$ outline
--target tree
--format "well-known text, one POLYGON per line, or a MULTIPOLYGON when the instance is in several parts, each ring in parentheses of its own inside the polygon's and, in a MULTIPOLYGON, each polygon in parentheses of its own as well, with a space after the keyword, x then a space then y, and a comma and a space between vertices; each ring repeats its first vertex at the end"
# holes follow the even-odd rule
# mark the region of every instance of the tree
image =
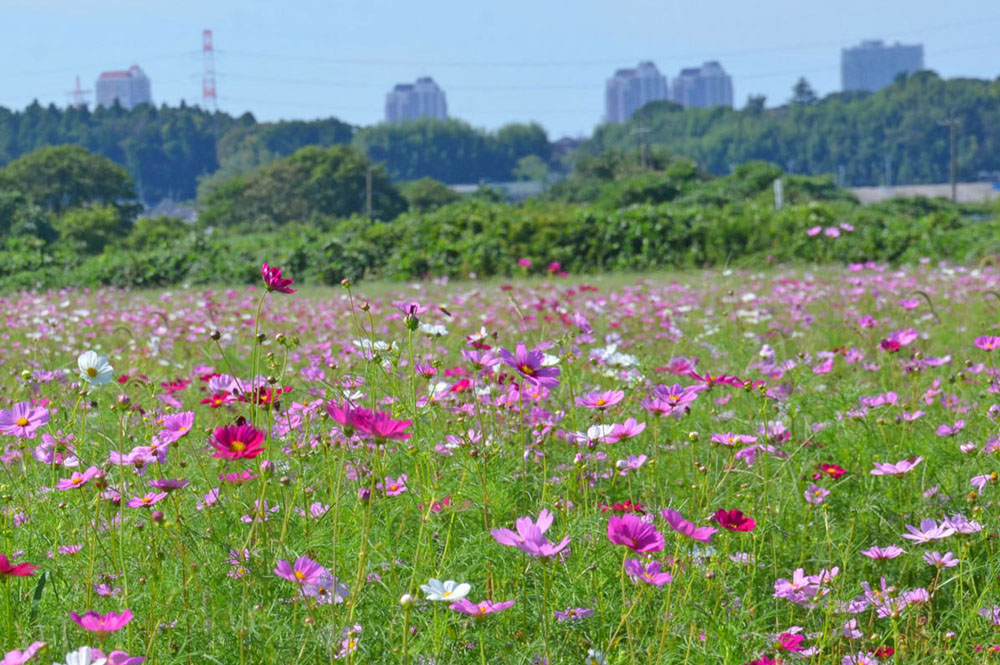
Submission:
POLYGON ((532 154, 519 159, 513 171, 513 175, 517 181, 530 181, 543 183, 547 181, 549 173, 548 167, 544 161, 536 155, 532 154))
POLYGON ((93 204, 113 206, 124 220, 131 221, 141 208, 134 186, 126 171, 106 158, 92 153, 81 146, 45 147, 15 160, 0 172, 0 184, 23 192, 28 199, 43 208, 59 214, 69 209, 93 204))
POLYGON ((55 239, 57 235, 52 225, 49 213, 36 204, 27 199, 19 190, 0 190, 0 237, 33 236, 46 242, 50 242, 55 239))
POLYGON ((793 95, 789 103, 798 106, 806 106, 815 104, 818 100, 818 96, 808 82, 804 77, 800 77, 793 87, 793 95))
POLYGON ((459 194, 440 181, 429 178, 423 178, 419 180, 399 184, 399 189, 408 203, 410 211, 426 212, 457 201, 461 198, 459 194))
POLYGON ((348 146, 339 145, 328 148, 307 147, 245 175, 237 176, 215 188, 203 201, 199 222, 208 226, 228 227, 250 225, 280 226, 292 221, 308 221, 316 217, 345 217, 366 212, 366 176, 371 170, 372 212, 376 219, 391 220, 407 208, 406 201, 390 181, 383 166, 374 166, 363 154, 348 146))
POLYGON ((766 96, 762 94, 752 95, 754 94, 748 96, 744 111, 750 114, 754 114, 754 115, 762 113, 765 109, 766 101, 766 96))
POLYGON ((111 206, 104 205, 87 208, 75 208, 66 212, 55 221, 55 228, 59 233, 60 241, 76 251, 89 254, 98 254, 106 247, 127 235, 131 224, 123 219, 119 211, 111 206))

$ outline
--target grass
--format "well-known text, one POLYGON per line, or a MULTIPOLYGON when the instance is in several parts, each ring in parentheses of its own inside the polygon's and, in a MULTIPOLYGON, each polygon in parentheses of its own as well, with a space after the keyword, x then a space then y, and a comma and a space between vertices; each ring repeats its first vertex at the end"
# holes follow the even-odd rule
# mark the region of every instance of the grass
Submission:
POLYGON ((993 621, 977 613, 1000 603, 996 561, 993 356, 973 343, 995 329, 997 271, 928 267, 914 269, 675 273, 575 278, 307 289, 292 295, 253 290, 138 292, 102 291, 19 294, 0 301, 6 316, 0 355, 0 410, 28 401, 49 419, 28 437, 4 434, 0 554, 39 566, 30 577, 5 576, 0 634, 8 651, 42 640, 50 645, 38 662, 65 662, 61 655, 84 644, 125 651, 154 663, 535 663, 747 663, 764 657, 796 659, 778 644, 805 650, 806 662, 832 663, 882 650, 880 660, 911 663, 969 662, 993 644, 993 621), (462 353, 482 328, 492 349, 539 348, 559 370, 558 384, 545 391, 503 362, 482 373, 462 353), (499 543, 490 532, 546 509, 554 515, 548 541, 572 541, 560 555, 540 558, 499 543), (626 500, 640 505, 666 543, 645 556, 609 541, 608 523, 626 500), (514 601, 513 607, 473 618, 426 599, 420 587, 431 578, 470 583, 469 601, 514 601), (220 460, 207 442, 239 417, 268 434, 259 457, 220 460), (342 602, 329 602, 329 578, 307 596, 274 568, 302 557, 318 562, 349 591, 342 602), (919 545, 903 539, 906 525, 965 514, 983 529, 919 545), (325 406, 345 403, 390 413, 399 430, 363 434, 371 421, 336 422, 325 406), (114 383, 91 387, 78 376, 76 356, 92 348, 114 365, 114 383), (123 612, 134 615, 125 626, 104 636, 79 627, 68 612, 123 612), (659 562, 673 580, 659 588, 623 573, 630 559, 659 562), (143 451, 187 411, 194 420, 158 462, 143 451), (410 331, 395 300, 428 306, 418 320, 447 327, 444 337, 410 331), (668 508, 717 533, 700 543, 671 528, 659 513, 668 508), (189 482, 150 507, 127 507, 161 477, 189 482), (231 402, 216 409, 201 401, 235 386, 237 398, 251 395, 255 373, 270 399, 231 402), (738 509, 756 522, 749 532, 730 532, 711 520, 718 509, 738 509), (677 359, 686 359, 697 374, 736 375, 749 386, 717 383, 702 391, 677 359), (622 391, 623 400, 605 410, 578 406, 577 398, 601 391, 622 391), (45 463, 45 445, 71 446, 79 467, 45 463), (874 466, 920 456, 921 463, 899 476, 871 475, 874 466), (808 576, 838 570, 804 585, 804 596, 780 592, 799 567, 808 576), (51 489, 92 465, 104 472, 78 489, 51 489), (606 433, 631 417, 645 429, 611 444, 606 433), (898 559, 873 560, 860 553, 874 545, 904 547, 898 559), (913 328, 919 335, 895 351, 882 348, 892 332, 913 328), (711 442, 722 432, 756 436, 758 441, 731 446, 711 442), (953 552, 957 567, 933 567, 923 554, 953 552), (667 416, 673 384, 691 403, 667 416), (553 614, 575 607, 593 611, 583 619, 559 621, 553 614), (110 452, 137 453, 132 464, 112 464, 110 452), (806 501, 814 486, 830 492, 819 504, 806 501), (936 432, 959 419, 965 426, 952 436, 936 432), (255 477, 235 484, 219 476, 244 472, 255 477), (646 455, 644 464, 621 468, 630 455, 646 455), (846 473, 834 479, 821 464, 839 465, 846 473), (981 491, 969 482, 986 475, 981 491))

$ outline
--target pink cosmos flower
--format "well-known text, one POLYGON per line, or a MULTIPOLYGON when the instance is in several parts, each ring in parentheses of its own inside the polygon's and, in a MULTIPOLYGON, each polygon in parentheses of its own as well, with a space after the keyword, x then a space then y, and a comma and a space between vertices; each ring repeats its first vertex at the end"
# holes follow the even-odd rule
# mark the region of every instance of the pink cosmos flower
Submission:
POLYGON ((710 538, 718 530, 712 527, 697 527, 691 522, 685 520, 679 512, 673 509, 666 509, 661 511, 661 515, 674 530, 694 540, 705 543, 709 542, 710 538))
POLYGON ((536 522, 529 517, 518 518, 515 522, 516 532, 504 528, 491 530, 491 534, 499 544, 516 547, 527 553, 540 558, 547 558, 557 555, 565 549, 571 541, 570 537, 565 537, 555 546, 542 535, 549 529, 553 521, 553 515, 544 508, 540 513, 536 522))
POLYGON ((280 268, 270 266, 264 262, 261 269, 261 276, 269 292, 274 291, 289 294, 296 293, 294 289, 289 288, 293 281, 291 278, 282 278, 280 268))
POLYGON ((48 644, 41 641, 35 641, 24 650, 23 652, 15 649, 6 653, 5 657, 0 661, 0 665, 22 665, 32 659, 36 652, 48 644))
POLYGON ((949 537, 956 533, 955 529, 944 524, 940 525, 933 519, 925 519, 921 521, 919 529, 909 524, 905 525, 909 533, 902 534, 902 537, 918 543, 926 543, 949 537))
POLYGON ((66 479, 61 479, 57 482, 56 489, 63 491, 82 487, 99 474, 99 469, 95 466, 91 466, 82 473, 78 472, 73 472, 70 478, 66 479))
POLYGON ((511 601, 495 602, 487 600, 479 603, 474 603, 464 598, 451 604, 449 608, 458 612, 474 616, 481 616, 501 611, 513 606, 515 601, 511 601))
POLYGON ((606 391, 590 393, 577 397, 575 402, 577 406, 593 409, 607 409, 620 403, 624 399, 625 391, 606 391))
POLYGON ((669 572, 660 570, 662 565, 659 561, 652 561, 645 564, 637 559, 632 559, 625 562, 625 570, 628 575, 634 579, 654 586, 661 587, 665 584, 672 581, 672 577, 669 572))
POLYGON ((654 526, 631 514, 626 514, 622 516, 613 516, 609 518, 607 533, 610 541, 615 544, 625 546, 638 553, 661 551, 664 546, 664 540, 662 534, 656 530, 654 526))
POLYGON ((819 235, 822 233, 823 227, 818 225, 808 228, 805 234, 810 237, 814 237, 819 235))
POLYGON ((123 613, 108 612, 102 616, 91 610, 87 611, 82 617, 73 611, 69 613, 72 620, 85 629, 93 632, 102 640, 111 633, 119 630, 129 623, 132 618, 132 614, 129 609, 125 609, 123 613))
POLYGON ((900 461, 894 464, 874 462, 875 469, 870 471, 871 475, 902 475, 907 473, 919 465, 923 459, 922 455, 921 457, 911 457, 900 461))
POLYGON ((893 559, 904 553, 904 550, 900 547, 894 545, 890 545, 885 548, 874 546, 866 550, 862 550, 861 554, 872 559, 879 560, 893 559))
POLYGON ((317 584, 326 572, 323 566, 306 556, 302 556, 293 563, 283 560, 279 560, 276 567, 273 572, 280 577, 300 585, 317 584))
POLYGON ((387 476, 383 482, 379 482, 375 485, 377 490, 384 491, 386 496, 397 496, 407 491, 408 489, 406 485, 407 475, 403 474, 395 479, 387 476))
POLYGON ((939 437, 946 437, 953 436, 958 433, 964 428, 965 424, 964 420, 958 420, 951 426, 944 424, 938 426, 935 432, 939 437))
POLYGON ((615 442, 629 439, 639 435, 646 429, 646 422, 638 423, 635 418, 628 418, 623 424, 614 424, 608 437, 608 442, 615 442))
POLYGON ((830 494, 830 491, 815 484, 815 483, 810 485, 804 493, 806 501, 811 504, 821 504, 826 497, 830 494))
POLYGON ((936 551, 924 553, 923 560, 930 565, 942 568, 948 568, 957 566, 960 562, 960 560, 954 557, 953 552, 948 552, 941 554, 936 551))
POLYGON ((161 492, 157 493, 148 493, 142 497, 135 497, 129 500, 126 505, 133 508, 150 507, 167 497, 167 492, 161 492))
POLYGON ((544 353, 537 349, 528 351, 524 343, 518 342, 514 354, 504 348, 499 349, 498 355, 505 364, 514 369, 527 381, 541 387, 553 388, 559 384, 560 371, 558 367, 543 367, 544 353))
POLYGON ((1000 347, 1000 336, 979 336, 974 339, 975 346, 984 351, 990 352, 1000 347))
POLYGON ((739 444, 749 444, 754 443, 759 439, 755 436, 751 435, 738 434, 729 432, 730 433, 712 433, 710 442, 728 446, 733 446, 739 444))
POLYGON ((21 438, 34 438, 36 430, 49 422, 49 410, 43 407, 32 407, 29 402, 20 402, 13 405, 12 410, 0 410, 0 433, 21 438))

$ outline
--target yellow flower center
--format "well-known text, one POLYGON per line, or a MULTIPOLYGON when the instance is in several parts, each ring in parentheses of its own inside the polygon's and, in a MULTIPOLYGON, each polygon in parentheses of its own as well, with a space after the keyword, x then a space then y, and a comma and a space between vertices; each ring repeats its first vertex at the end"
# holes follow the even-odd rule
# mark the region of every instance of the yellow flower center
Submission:
POLYGON ((93 378, 97 377, 98 373, 97 369, 94 367, 89 367, 86 369, 86 373, 88 377, 93 378))
POLYGON ((607 403, 606 400, 602 399, 600 399, 596 400, 596 406, 602 406, 606 404, 607 403))
POLYGON ((399 486, 395 484, 389 486, 390 491, 395 491, 397 490, 399 486))
POLYGON ((77 485, 83 482, 82 478, 76 477, 78 478, 72 478, 71 483, 71 484, 76 485, 77 485))
POLYGON ((24 418, 23 416, 18 418, 15 422, 16 425, 20 427, 25 427, 29 424, 29 420, 25 417, 24 418))
POLYGON ((248 446, 242 441, 237 440, 230 443, 230 447, 231 451, 238 452, 243 452, 248 446))
POLYGON ((522 373, 528 376, 534 376, 535 372, 533 368, 526 364, 522 364, 519 368, 522 373))
POLYGON ((301 571, 296 571, 295 570, 294 575, 297 580, 301 581, 305 579, 305 574, 301 571))
POLYGON ((452 595, 452 592, 450 591, 445 591, 441 594, 442 596, 442 598, 446 598, 452 595))
POLYGON ((481 614, 483 614, 487 613, 488 608, 485 603, 478 605, 478 609, 481 614))

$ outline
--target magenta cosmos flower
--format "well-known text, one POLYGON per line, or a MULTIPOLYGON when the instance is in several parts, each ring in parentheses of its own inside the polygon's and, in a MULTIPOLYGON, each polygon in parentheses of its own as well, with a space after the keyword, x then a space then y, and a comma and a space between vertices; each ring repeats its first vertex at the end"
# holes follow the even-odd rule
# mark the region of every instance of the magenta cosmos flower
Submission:
POLYGON ((23 651, 18 650, 14 650, 7 652, 4 658, 0 661, 0 665, 22 665, 32 659, 36 652, 48 644, 41 641, 35 641, 23 651))
POLYGON ((710 527, 696 527, 692 522, 685 520, 678 511, 671 509, 661 510, 661 515, 674 530, 696 541, 707 543, 710 539, 717 529, 710 527))
POLYGON ((625 546, 637 553, 646 552, 654 552, 662 550, 664 546, 664 539, 662 535, 654 526, 631 514, 626 514, 622 516, 613 516, 609 518, 607 533, 609 539, 612 543, 625 546))
POLYGON ((604 409, 609 408, 618 404, 624 399, 625 391, 605 391, 599 392, 589 393, 576 398, 576 405, 586 408, 595 409, 604 409))
POLYGON ((317 562, 305 556, 303 556, 296 560, 294 564, 284 560, 279 560, 276 567, 273 572, 278 576, 301 585, 314 585, 319 583, 327 572, 324 567, 317 562))
POLYGON ((24 562, 17 564, 12 564, 5 554, 0 554, 0 578, 7 577, 24 577, 31 576, 39 566, 24 562))
POLYGON ((261 275, 268 291, 275 291, 288 294, 296 293, 294 289, 289 288, 293 281, 291 278, 282 278, 280 268, 270 266, 264 262, 261 269, 261 275))
POLYGON ((407 478, 407 474, 401 474, 398 478, 386 477, 384 481, 376 484, 376 489, 383 491, 386 496, 397 496, 407 491, 408 489, 406 485, 407 478))
POLYGON ((559 384, 560 369, 556 367, 543 367, 544 353, 537 349, 528 351, 523 343, 518 342, 514 353, 502 348, 498 354, 504 363, 514 369, 529 382, 541 387, 552 388, 559 384))
POLYGON ((353 415, 354 424, 359 433, 370 438, 378 439, 407 440, 413 435, 405 430, 413 424, 411 420, 396 420, 387 412, 359 412, 353 415))
POLYGON ((713 516, 714 519, 719 525, 728 530, 738 532, 748 532, 753 531, 756 525, 755 521, 751 518, 745 515, 739 510, 735 509, 727 511, 723 509, 719 509, 713 516))
POLYGON ((488 600, 477 603, 474 603, 464 598, 451 604, 449 608, 458 612, 474 616, 481 616, 501 611, 513 606, 515 601, 492 602, 488 600))
POLYGON ((893 464, 874 462, 875 469, 870 471, 871 475, 902 475, 910 471, 918 465, 924 459, 921 457, 911 457, 893 464))
POLYGON ((125 609, 123 613, 108 612, 102 616, 91 610, 87 611, 82 617, 73 611, 69 613, 71 618, 84 629, 94 632, 102 640, 111 633, 119 630, 129 623, 132 618, 132 614, 129 609, 125 609))
POLYGON ((264 432, 250 425, 243 424, 241 425, 228 425, 217 428, 213 434, 213 439, 209 442, 217 451, 212 457, 227 459, 252 459, 263 453, 264 432))
POLYGON ((30 439, 35 437, 35 430, 49 422, 49 410, 43 407, 32 407, 29 402, 21 402, 14 405, 11 410, 0 410, 0 434, 30 439))

